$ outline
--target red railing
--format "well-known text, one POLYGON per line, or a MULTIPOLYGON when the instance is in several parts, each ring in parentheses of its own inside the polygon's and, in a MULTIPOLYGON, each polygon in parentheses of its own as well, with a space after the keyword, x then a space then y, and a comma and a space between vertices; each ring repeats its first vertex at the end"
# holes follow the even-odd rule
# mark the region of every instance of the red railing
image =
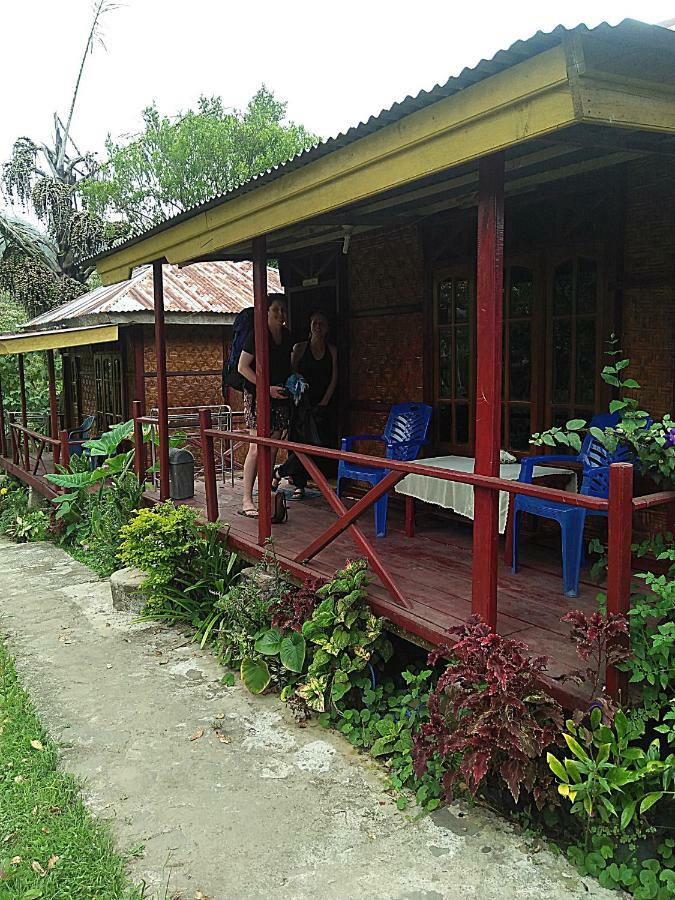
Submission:
MULTIPOLYGON (((609 498, 604 499, 537 485, 505 480, 498 477, 448 470, 425 465, 423 461, 403 462, 275 439, 237 433, 236 438, 259 446, 294 451, 339 519, 296 555, 295 561, 301 563, 309 560, 345 531, 349 530, 359 549, 368 559, 375 573, 396 602, 407 609, 410 605, 387 570, 374 547, 356 525, 356 521, 386 492, 408 474, 415 474, 468 485, 496 492, 503 491, 513 495, 520 494, 593 511, 606 511, 608 519, 608 555, 607 612, 626 615, 630 607, 632 516, 634 510, 675 505, 675 492, 660 492, 633 499, 633 465, 625 463, 612 464, 610 468, 609 498), (389 474, 349 509, 344 506, 312 458, 316 456, 333 460, 343 460, 389 470, 389 474)), ((235 438, 234 433, 213 429, 208 411, 204 410, 200 417, 207 513, 207 520, 216 522, 219 514, 215 471, 214 440, 235 438)), ((610 668, 607 673, 608 690, 616 697, 625 692, 627 687, 624 674, 610 668)), ((258 543, 263 543, 271 529, 262 522, 258 543)), ((472 609, 481 613, 480 598, 473 598, 472 609)), ((494 628, 497 621, 488 623, 494 628)))
POLYGON ((51 447, 55 467, 60 464, 66 466, 70 463, 70 458, 68 432, 64 430, 60 432, 58 439, 42 434, 14 421, 10 418, 9 422, 12 458, 15 465, 20 465, 26 473, 36 475, 41 464, 46 473, 46 467, 42 458, 46 447, 51 447), (34 454, 31 461, 31 444, 34 454))

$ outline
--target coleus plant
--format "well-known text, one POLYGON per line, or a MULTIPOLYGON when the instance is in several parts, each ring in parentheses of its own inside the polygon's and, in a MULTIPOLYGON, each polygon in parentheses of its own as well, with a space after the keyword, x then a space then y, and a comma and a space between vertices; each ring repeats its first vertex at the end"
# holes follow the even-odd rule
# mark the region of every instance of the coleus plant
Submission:
POLYGON ((540 689, 540 681, 548 661, 546 657, 529 658, 525 643, 497 635, 476 615, 466 623, 449 631, 456 639, 451 645, 439 648, 429 655, 429 665, 435 665, 443 656, 451 660, 428 700, 429 722, 423 723, 414 740, 413 757, 417 776, 421 777, 435 753, 451 763, 443 777, 447 800, 452 800, 454 787, 460 777, 474 796, 489 772, 505 782, 517 803, 523 786, 532 794, 538 806, 542 806, 552 781, 541 761, 543 751, 558 741, 563 718, 560 706, 540 689))

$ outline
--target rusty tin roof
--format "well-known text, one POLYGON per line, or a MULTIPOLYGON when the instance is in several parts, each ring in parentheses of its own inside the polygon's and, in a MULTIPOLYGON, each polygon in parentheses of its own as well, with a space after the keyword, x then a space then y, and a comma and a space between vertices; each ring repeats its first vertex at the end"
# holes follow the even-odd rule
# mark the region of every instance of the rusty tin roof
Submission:
MULTIPOLYGON (((248 261, 240 262, 217 261, 200 263, 182 267, 167 265, 163 266, 165 311, 168 320, 180 315, 188 325, 191 317, 209 317, 209 321, 215 321, 214 316, 221 317, 223 325, 231 322, 236 314, 246 307, 253 305, 252 263, 248 261)), ((130 280, 109 287, 103 286, 38 316, 24 326, 30 329, 70 325, 75 321, 89 322, 95 320, 121 323, 141 320, 138 314, 153 314, 153 289, 152 266, 140 268, 130 280)), ((267 279, 269 292, 281 292, 282 288, 277 270, 268 266, 267 279)))

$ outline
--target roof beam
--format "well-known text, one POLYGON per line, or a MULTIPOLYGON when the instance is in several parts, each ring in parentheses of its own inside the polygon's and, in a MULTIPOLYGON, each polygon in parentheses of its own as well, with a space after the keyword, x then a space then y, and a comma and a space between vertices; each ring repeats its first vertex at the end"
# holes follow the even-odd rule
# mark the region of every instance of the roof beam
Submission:
POLYGON ((0 356, 47 350, 61 349, 115 341, 118 339, 118 325, 104 325, 96 327, 27 332, 20 334, 0 335, 0 356))

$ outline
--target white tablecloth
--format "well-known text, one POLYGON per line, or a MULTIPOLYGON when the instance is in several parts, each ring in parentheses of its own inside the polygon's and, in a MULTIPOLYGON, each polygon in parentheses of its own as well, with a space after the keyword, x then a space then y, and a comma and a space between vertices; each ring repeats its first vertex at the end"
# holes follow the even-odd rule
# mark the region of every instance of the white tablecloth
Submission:
MULTIPOLYGON (((409 474, 395 486, 396 492, 454 511, 473 520, 474 508, 474 491, 471 485, 414 474, 409 474)), ((421 464, 451 470, 473 473, 475 461, 472 457, 448 456, 416 460, 421 464)), ((570 476, 567 490, 576 490, 576 475, 569 470, 545 466, 536 466, 533 471, 534 478, 561 473, 570 476)), ((505 533, 509 502, 509 494, 504 491, 499 491, 499 533, 505 533)), ((520 462, 500 465, 500 478, 511 481, 517 481, 520 473, 520 462)))

